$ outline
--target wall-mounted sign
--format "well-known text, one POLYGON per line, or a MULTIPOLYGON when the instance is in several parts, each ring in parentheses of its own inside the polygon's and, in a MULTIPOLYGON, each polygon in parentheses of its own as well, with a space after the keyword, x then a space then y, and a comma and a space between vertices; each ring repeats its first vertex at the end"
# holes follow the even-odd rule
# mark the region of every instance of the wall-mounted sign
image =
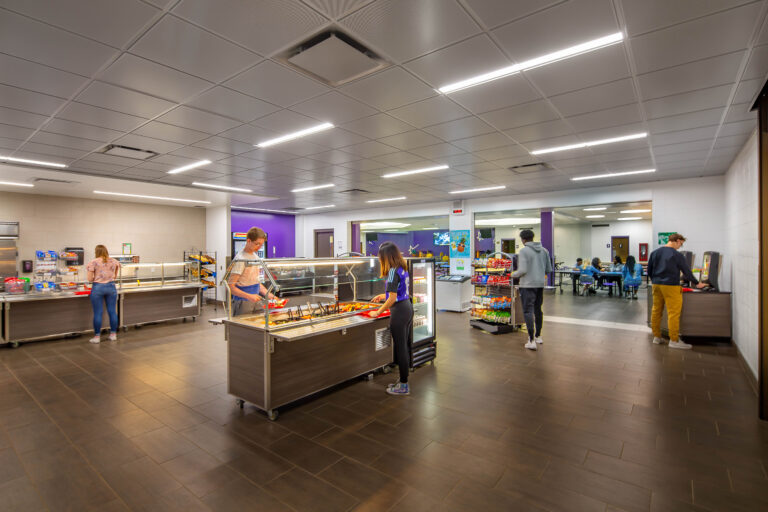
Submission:
POLYGON ((122 254, 125 255, 131 255, 132 253, 132 243, 123 243, 122 246, 122 254))
POLYGON ((450 232, 450 258, 468 258, 471 256, 470 251, 471 250, 470 246, 471 242, 470 235, 470 230, 455 230, 450 232))
POLYGON ((668 243, 670 235, 677 233, 675 232, 659 232, 658 234, 657 243, 658 241, 658 246, 662 246, 668 243))

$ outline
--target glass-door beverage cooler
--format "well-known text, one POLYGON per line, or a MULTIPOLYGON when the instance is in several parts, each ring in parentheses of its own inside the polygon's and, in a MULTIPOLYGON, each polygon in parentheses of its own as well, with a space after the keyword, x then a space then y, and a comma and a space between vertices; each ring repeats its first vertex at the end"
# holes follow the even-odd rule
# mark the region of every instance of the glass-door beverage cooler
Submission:
POLYGON ((412 367, 420 366, 436 358, 436 340, 435 275, 435 260, 431 258, 406 258, 408 262, 408 270, 410 277, 409 288, 413 303, 414 314, 411 343, 411 361, 412 367))

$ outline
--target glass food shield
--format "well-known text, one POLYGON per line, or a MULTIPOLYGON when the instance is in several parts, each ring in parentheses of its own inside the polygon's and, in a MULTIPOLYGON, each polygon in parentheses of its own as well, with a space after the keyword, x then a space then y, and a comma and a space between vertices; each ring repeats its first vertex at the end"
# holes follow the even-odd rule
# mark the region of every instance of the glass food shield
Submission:
POLYGON ((117 280, 118 289, 130 289, 200 283, 200 277, 199 262, 193 261, 186 262, 152 263, 129 263, 121 264, 117 280))
POLYGON ((370 302, 375 295, 383 290, 378 259, 374 257, 347 257, 349 258, 233 260, 224 276, 222 283, 227 290, 227 311, 229 319, 271 331, 329 321, 375 310, 378 306, 370 302), (244 297, 235 288, 251 297, 244 297), (268 301, 273 294, 276 298, 268 301))

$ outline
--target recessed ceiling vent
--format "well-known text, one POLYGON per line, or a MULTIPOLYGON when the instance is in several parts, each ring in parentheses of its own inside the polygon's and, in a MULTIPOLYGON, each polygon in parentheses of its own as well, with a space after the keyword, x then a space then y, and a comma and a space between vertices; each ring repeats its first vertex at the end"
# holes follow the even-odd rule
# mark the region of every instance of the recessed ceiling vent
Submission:
POLYGON ((343 190, 338 193, 358 194, 368 194, 371 192, 366 190, 357 188, 353 188, 351 189, 343 190))
POLYGON ((35 183, 46 184, 52 184, 62 186, 73 186, 80 183, 76 181, 62 180, 58 179, 42 178, 36 178, 32 181, 35 183))
POLYGON ((110 144, 105 147, 101 152, 101 153, 109 155, 140 160, 147 160, 158 155, 159 153, 152 151, 118 145, 110 144))
POLYGON ((536 172, 544 171, 553 170, 548 164, 543 162, 538 162, 540 163, 535 163, 513 166, 507 169, 517 174, 526 174, 536 172))
POLYGON ((359 42, 348 35, 336 29, 326 31, 303 42, 281 54, 277 57, 290 66, 331 86, 337 86, 362 77, 388 66, 389 63, 359 42))

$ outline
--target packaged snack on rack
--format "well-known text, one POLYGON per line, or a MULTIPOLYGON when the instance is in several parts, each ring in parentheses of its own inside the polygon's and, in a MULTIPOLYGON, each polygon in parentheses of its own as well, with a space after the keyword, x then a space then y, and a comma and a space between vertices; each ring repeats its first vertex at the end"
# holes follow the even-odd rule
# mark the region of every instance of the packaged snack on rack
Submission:
POLYGON ((25 280, 13 277, 6 277, 4 281, 5 292, 9 294, 25 294, 25 280))

